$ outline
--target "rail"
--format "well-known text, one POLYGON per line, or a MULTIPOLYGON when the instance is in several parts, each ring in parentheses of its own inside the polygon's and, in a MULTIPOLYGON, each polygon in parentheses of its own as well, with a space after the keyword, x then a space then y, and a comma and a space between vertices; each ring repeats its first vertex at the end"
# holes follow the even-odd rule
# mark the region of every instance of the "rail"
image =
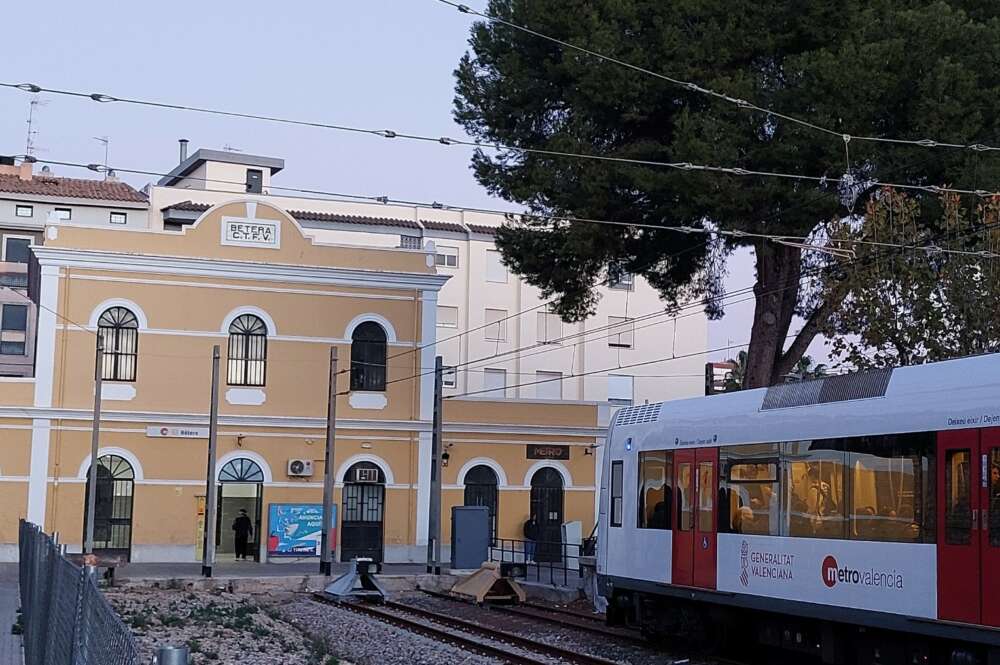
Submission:
POLYGON ((583 578, 580 560, 583 555, 583 548, 582 544, 550 541, 538 541, 497 538, 490 550, 490 561, 499 562, 509 576, 530 581, 545 582, 556 585, 561 581, 562 586, 568 586, 571 579, 575 582, 583 578))
POLYGON ((64 556, 57 542, 35 525, 21 520, 19 526, 19 582, 22 613, 24 656, 25 665, 136 665, 139 661, 138 651, 130 630, 124 625, 97 586, 95 568, 76 565, 64 556))

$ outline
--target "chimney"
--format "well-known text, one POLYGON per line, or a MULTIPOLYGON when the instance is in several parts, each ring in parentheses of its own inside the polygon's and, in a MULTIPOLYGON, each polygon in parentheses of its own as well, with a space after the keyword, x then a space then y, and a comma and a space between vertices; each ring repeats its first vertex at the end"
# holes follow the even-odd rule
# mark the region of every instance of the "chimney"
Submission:
POLYGON ((187 159, 188 153, 188 145, 189 141, 186 139, 179 139, 179 155, 180 159, 179 163, 183 163, 187 159))

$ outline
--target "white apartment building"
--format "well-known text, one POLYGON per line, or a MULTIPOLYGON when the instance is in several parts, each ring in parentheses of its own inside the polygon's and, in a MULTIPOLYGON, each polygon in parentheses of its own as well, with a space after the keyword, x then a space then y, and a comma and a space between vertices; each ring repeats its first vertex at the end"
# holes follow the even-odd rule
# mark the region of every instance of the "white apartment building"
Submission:
POLYGON ((503 216, 426 207, 334 201, 311 197, 282 195, 279 187, 272 188, 272 178, 284 168, 283 159, 201 149, 188 157, 186 141, 182 141, 179 165, 148 190, 150 229, 182 231, 210 206, 238 196, 256 194, 291 212, 301 225, 321 241, 358 246, 380 245, 420 250, 432 242, 436 250, 438 271, 452 276, 440 293, 437 306, 438 350, 449 370, 445 378, 445 395, 466 394, 523 399, 603 401, 624 405, 703 395, 705 358, 702 354, 707 348, 707 318, 699 309, 686 309, 678 319, 665 315, 657 292, 641 278, 628 277, 619 284, 602 288, 596 314, 579 323, 565 323, 545 309, 538 290, 511 273, 503 265, 494 243, 494 230, 503 223, 503 216))

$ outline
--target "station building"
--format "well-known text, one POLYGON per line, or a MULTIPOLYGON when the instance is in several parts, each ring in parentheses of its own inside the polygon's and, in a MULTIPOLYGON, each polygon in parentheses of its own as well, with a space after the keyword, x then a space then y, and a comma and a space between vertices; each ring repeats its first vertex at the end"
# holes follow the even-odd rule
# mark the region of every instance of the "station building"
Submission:
MULTIPOLYGON (((82 545, 93 412, 97 339, 103 339, 105 352, 97 369, 103 381, 95 529, 98 549, 140 561, 197 561, 204 535, 208 419, 213 345, 221 348, 217 469, 218 501, 219 558, 233 556, 232 519, 244 508, 254 521, 253 557, 265 559, 276 535, 272 517, 286 505, 321 502, 330 346, 338 348, 336 456, 337 554, 343 560, 364 554, 388 561, 421 561, 425 556, 430 484, 433 376, 439 293, 448 280, 431 242, 405 247, 321 240, 285 209, 258 197, 234 195, 198 212, 178 229, 114 228, 51 218, 31 248, 26 296, 36 314, 32 376, 0 377, 0 560, 16 559, 17 520, 24 517, 56 533, 72 552, 82 545)), ((597 477, 609 408, 607 403, 566 400, 455 396, 444 403, 443 540, 448 543, 451 505, 490 505, 497 538, 520 538, 525 520, 533 514, 551 534, 560 522, 579 521, 586 536, 594 525, 597 477)))

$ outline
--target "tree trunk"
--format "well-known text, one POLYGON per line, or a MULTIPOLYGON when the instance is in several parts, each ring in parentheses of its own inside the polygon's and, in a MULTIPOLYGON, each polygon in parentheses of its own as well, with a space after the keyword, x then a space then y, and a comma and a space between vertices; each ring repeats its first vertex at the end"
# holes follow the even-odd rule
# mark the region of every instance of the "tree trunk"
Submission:
POLYGON ((748 352, 747 366, 743 388, 764 387, 783 380, 775 373, 781 366, 785 342, 795 311, 800 284, 801 264, 801 249, 762 240, 755 245, 756 256, 757 280, 754 289, 756 300, 748 352))

